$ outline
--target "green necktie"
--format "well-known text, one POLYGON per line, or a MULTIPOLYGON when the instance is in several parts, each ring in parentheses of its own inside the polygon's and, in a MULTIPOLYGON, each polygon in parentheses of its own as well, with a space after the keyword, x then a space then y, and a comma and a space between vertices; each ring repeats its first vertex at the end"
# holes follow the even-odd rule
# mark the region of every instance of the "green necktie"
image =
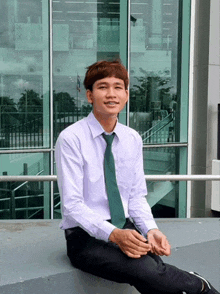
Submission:
POLYGON ((112 144, 114 137, 114 132, 112 135, 108 135, 102 134, 107 144, 104 157, 104 170, 106 189, 108 197, 109 204, 111 216, 111 223, 117 227, 119 228, 123 228, 124 224, 125 224, 126 220, 122 203, 116 180, 115 166, 114 159, 111 149, 112 144))

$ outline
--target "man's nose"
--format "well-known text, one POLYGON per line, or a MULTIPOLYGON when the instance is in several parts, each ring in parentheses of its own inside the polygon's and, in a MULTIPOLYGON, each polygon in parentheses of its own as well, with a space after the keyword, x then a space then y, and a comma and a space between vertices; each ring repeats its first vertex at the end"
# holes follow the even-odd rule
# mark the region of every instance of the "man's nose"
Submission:
POLYGON ((115 97, 116 96, 115 91, 113 87, 109 87, 107 93, 107 97, 115 97))

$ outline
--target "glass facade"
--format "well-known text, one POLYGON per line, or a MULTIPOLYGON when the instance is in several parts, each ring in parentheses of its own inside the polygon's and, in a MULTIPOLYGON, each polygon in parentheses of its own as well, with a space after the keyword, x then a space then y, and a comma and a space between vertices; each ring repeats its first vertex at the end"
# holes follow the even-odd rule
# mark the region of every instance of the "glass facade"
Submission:
MULTIPOLYGON (((0 183, 0 213, 1 219, 14 219, 43 218, 47 219, 50 218, 50 184, 47 182, 10 182, 6 183, 0 183)), ((6 154, 0 154, 1 169, 4 171, 0 174, 7 175, 48 175, 50 172, 49 168, 50 164, 50 156, 48 152, 44 153, 40 152, 38 153, 26 153, 20 154, 16 153, 6 154)))
MULTIPOLYGON (((146 174, 186 174, 187 150, 187 118, 188 92, 182 92, 183 78, 187 89, 188 69, 182 65, 188 63, 188 45, 182 41, 183 31, 189 40, 189 28, 183 24, 188 21, 190 1, 162 0, 101 1, 89 0, 66 1, 28 0, 5 0, 0 3, 0 130, 0 175, 47 175, 56 174, 54 159, 54 145, 59 134, 65 127, 88 115, 92 107, 87 103, 83 83, 86 67, 97 60, 121 58, 122 62, 128 67, 130 78, 130 99, 128 105, 119 116, 119 121, 137 130, 143 139, 144 149, 144 165, 146 174)), ((19 183, 0 183, 0 218, 60 218, 60 200, 56 183, 37 182, 19 183)), ((185 217, 186 199, 185 183, 160 182, 150 182, 148 186, 148 200, 156 216, 185 217)))
MULTIPOLYGON (((144 146, 144 154, 145 174, 173 174, 186 173, 186 164, 180 168, 180 164, 187 161, 186 147, 178 148, 176 143, 187 143, 187 117, 188 113, 184 111, 187 104, 188 96, 181 95, 182 75, 182 67, 183 59, 181 54, 182 50, 181 42, 182 40, 182 34, 185 29, 182 19, 183 10, 185 15, 189 3, 173 0, 161 0, 153 1, 131 0, 130 15, 130 79, 129 126, 137 130, 142 137, 144 146), (162 145, 171 143, 172 147, 160 148, 152 145, 162 145), (184 137, 180 135, 184 133, 184 137)), ((185 212, 180 207, 179 203, 184 207, 184 202, 179 202, 180 199, 184 197, 181 191, 186 192, 186 189, 180 190, 184 184, 182 182, 179 187, 178 183, 168 185, 168 182, 161 183, 157 182, 148 184, 149 193, 148 200, 154 211, 155 215, 175 217, 180 216, 185 217, 185 212)), ((188 73, 186 69, 184 75, 188 80, 188 73)), ((187 56, 185 56, 186 63, 188 63, 187 56)))
POLYGON ((141 134, 144 144, 152 144, 172 142, 179 142, 179 130, 177 122, 179 120, 180 106, 179 98, 177 92, 178 63, 178 22, 179 2, 174 0, 166 1, 161 0, 155 1, 146 1, 136 0, 131 2, 131 15, 130 19, 131 35, 130 90, 130 111, 129 118, 130 126, 134 128, 141 134))
POLYGON ((1 38, 0 39, 0 73, 1 77, 0 86, 0 107, 1 111, 0 124, 1 133, 0 140, 0 147, 8 149, 19 148, 26 148, 49 147, 50 129, 49 100, 49 21, 48 17, 49 9, 47 1, 42 1, 9 0, 1 2, 0 17, 1 38))

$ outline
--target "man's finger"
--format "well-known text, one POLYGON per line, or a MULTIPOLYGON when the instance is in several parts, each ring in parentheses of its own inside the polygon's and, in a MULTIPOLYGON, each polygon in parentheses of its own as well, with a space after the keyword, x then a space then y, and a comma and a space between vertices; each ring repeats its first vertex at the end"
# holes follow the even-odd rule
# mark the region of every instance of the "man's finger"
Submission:
POLYGON ((147 239, 135 230, 131 230, 131 233, 139 240, 143 242, 147 242, 147 239))
POLYGON ((130 257, 135 258, 139 258, 144 255, 147 255, 148 253, 148 251, 142 252, 138 251, 140 250, 131 249, 133 248, 129 248, 126 250, 122 250, 124 253, 130 257))
POLYGON ((153 245, 154 254, 159 255, 163 255, 163 250, 158 247, 157 245, 153 245))
POLYGON ((167 249, 168 244, 169 244, 165 236, 163 238, 162 236, 161 245, 164 249, 167 249))
POLYGON ((137 232, 135 231, 131 231, 130 241, 136 246, 141 247, 145 249, 150 249, 150 245, 146 243, 147 241, 147 239, 145 238, 137 232))
POLYGON ((148 253, 151 249, 151 245, 141 242, 139 243, 134 243, 131 241, 129 242, 125 242, 122 244, 121 242, 121 247, 125 248, 129 250, 138 252, 140 254, 144 255, 148 253))
POLYGON ((169 256, 170 254, 170 247, 169 245, 166 249, 160 248, 156 245, 152 245, 152 250, 151 252, 157 255, 163 256, 164 255, 169 256))
POLYGON ((162 240, 162 246, 164 250, 163 249, 164 255, 170 255, 170 249, 171 247, 167 239, 166 238, 162 240))

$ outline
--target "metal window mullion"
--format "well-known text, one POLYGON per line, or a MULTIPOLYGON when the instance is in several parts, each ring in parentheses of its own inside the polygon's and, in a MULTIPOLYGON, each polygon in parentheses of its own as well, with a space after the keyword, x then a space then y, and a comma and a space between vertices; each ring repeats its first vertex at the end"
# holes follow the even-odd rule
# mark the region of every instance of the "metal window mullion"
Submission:
MULTIPOLYGON (((128 55, 127 57, 128 49, 128 28, 127 24, 128 14, 128 1, 120 0, 120 33, 119 52, 120 58, 123 64, 127 67, 127 61, 128 55)), ((128 108, 128 103, 125 108, 120 112, 119 117, 119 122, 120 122, 126 125, 127 124, 128 108)))
MULTIPOLYGON (((194 63, 195 55, 194 51, 195 41, 195 7, 196 5, 195 0, 191 0, 191 16, 190 23, 191 21, 190 32, 190 54, 189 75, 189 105, 188 126, 188 155, 187 170, 187 174, 191 175, 192 173, 192 137, 193 115, 193 103, 194 81, 194 63)), ((191 188, 192 190, 192 186, 191 182, 187 182, 187 207, 186 214, 187 218, 191 218, 191 209, 192 193, 191 188)))
MULTIPOLYGON (((128 5, 127 22, 128 29, 127 34, 128 34, 127 37, 128 42, 127 47, 127 68, 129 76, 130 76, 130 57, 131 51, 130 53, 131 43, 131 31, 130 22, 131 6, 131 0, 128 0, 127 6, 128 5)), ((130 113, 130 97, 127 103, 127 126, 131 125, 130 124, 130 119, 129 121, 130 113)), ((129 85, 128 90, 129 92, 130 84, 130 78, 129 80, 129 85)))
MULTIPOLYGON (((53 164, 54 160, 53 149, 53 137, 54 133, 53 128, 53 30, 52 9, 53 5, 52 0, 50 0, 49 5, 50 3, 49 12, 49 33, 50 31, 49 38, 50 66, 50 71, 49 69, 50 75, 50 127, 51 131, 50 136, 50 149, 51 147, 50 154, 50 171, 51 175, 54 175, 54 168, 53 164)), ((54 217, 53 208, 54 201, 53 196, 54 188, 52 180, 50 183, 50 195, 51 201, 50 205, 51 209, 51 219, 55 218, 54 217)))

